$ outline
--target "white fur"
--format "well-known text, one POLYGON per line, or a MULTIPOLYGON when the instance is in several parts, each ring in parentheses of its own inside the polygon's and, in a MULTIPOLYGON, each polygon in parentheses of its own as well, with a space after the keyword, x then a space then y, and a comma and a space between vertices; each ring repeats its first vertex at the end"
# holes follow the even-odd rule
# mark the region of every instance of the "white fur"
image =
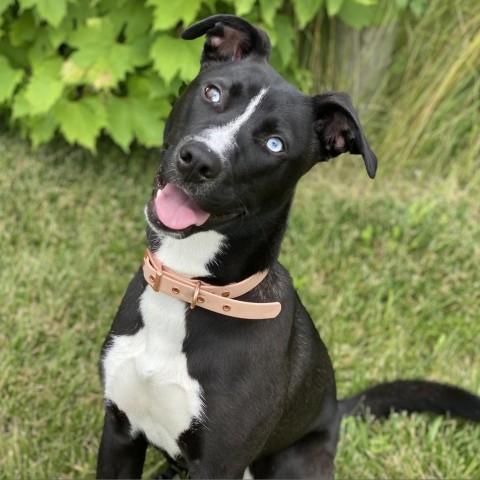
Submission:
MULTIPOLYGON (((116 336, 105 354, 103 362, 105 373, 105 400, 114 402, 127 416, 132 426, 132 436, 142 431, 150 442, 165 450, 173 458, 180 453, 177 443, 178 436, 189 427, 193 419, 201 421, 204 409, 201 385, 188 374, 186 354, 182 351, 186 332, 185 312, 188 307, 184 302, 161 293, 154 292, 148 285, 140 300, 140 309, 144 325, 134 336, 116 336)), ((155 253, 161 261, 171 268, 187 276, 205 276, 209 274, 207 265, 221 249, 225 238, 214 230, 195 234, 183 239, 165 237, 159 250, 155 253)))
POLYGON ((244 471, 243 480, 253 480, 254 478, 254 477, 249 467, 246 467, 248 468, 244 471))
POLYGON ((168 267, 183 275, 190 277, 198 277, 211 275, 207 268, 207 264, 214 260, 215 255, 221 251, 225 237, 219 233, 212 230, 213 231, 200 232, 181 239, 177 239, 173 237, 164 237, 160 248, 156 253, 159 259, 168 267))
POLYGON ((198 134, 191 137, 187 137, 179 148, 185 143, 189 141, 198 141, 205 144, 208 148, 217 153, 220 158, 225 159, 227 154, 232 150, 235 145, 236 137, 240 129, 251 117, 267 93, 268 88, 263 88, 250 102, 242 114, 228 123, 224 125, 207 128, 198 134))

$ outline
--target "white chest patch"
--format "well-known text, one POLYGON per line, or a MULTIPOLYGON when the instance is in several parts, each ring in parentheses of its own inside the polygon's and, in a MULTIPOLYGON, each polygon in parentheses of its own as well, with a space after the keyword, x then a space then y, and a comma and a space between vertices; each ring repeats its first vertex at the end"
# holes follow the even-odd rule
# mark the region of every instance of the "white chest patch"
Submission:
MULTIPOLYGON (((200 383, 189 375, 187 367, 187 358, 183 350, 186 328, 185 316, 188 306, 183 302, 159 292, 155 292, 148 285, 140 300, 140 309, 145 326, 133 336, 115 336, 103 359, 105 375, 105 400, 114 402, 127 416, 131 424, 132 435, 142 431, 150 442, 163 449, 173 458, 180 453, 177 443, 178 436, 189 427, 193 419, 201 421, 203 412, 202 391, 200 383)), ((183 239, 166 238, 162 240, 162 245, 156 254, 167 266, 187 276, 204 276, 210 274, 206 266, 222 248, 224 237, 216 232, 211 231, 199 233, 183 239)))

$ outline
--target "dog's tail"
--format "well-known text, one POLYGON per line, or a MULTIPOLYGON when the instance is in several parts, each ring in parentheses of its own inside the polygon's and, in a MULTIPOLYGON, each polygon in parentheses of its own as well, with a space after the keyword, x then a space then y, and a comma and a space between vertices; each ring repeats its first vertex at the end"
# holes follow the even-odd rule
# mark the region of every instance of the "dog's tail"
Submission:
POLYGON ((376 418, 387 418, 391 412, 405 411, 409 413, 416 413, 427 412, 442 415, 449 415, 480 423, 480 397, 458 387, 429 381, 417 380, 399 380, 389 383, 382 383, 369 388, 354 396, 339 401, 340 412, 342 416, 352 415, 363 416, 368 412, 376 418))

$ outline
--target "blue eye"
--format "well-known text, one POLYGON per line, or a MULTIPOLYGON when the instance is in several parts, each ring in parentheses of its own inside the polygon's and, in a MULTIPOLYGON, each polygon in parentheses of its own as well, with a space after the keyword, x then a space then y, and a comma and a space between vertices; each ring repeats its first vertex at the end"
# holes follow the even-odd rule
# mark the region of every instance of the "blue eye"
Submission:
POLYGON ((266 143, 267 148, 271 151, 275 153, 278 153, 284 150, 284 145, 281 139, 277 137, 271 137, 266 143))
POLYGON ((221 98, 221 93, 220 91, 217 87, 210 85, 205 88, 205 97, 213 103, 219 103, 221 98))

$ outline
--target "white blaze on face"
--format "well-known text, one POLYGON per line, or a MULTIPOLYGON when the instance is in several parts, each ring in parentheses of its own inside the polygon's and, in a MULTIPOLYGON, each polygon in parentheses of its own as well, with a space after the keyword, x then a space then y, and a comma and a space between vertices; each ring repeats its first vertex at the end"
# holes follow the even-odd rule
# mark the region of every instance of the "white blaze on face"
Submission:
POLYGON ((229 151, 231 151, 235 145, 235 139, 240 129, 251 117, 265 96, 269 88, 262 88, 258 94, 252 99, 242 114, 225 125, 215 127, 211 127, 188 139, 189 140, 198 141, 203 143, 210 149, 219 155, 219 157, 223 159, 229 151))

